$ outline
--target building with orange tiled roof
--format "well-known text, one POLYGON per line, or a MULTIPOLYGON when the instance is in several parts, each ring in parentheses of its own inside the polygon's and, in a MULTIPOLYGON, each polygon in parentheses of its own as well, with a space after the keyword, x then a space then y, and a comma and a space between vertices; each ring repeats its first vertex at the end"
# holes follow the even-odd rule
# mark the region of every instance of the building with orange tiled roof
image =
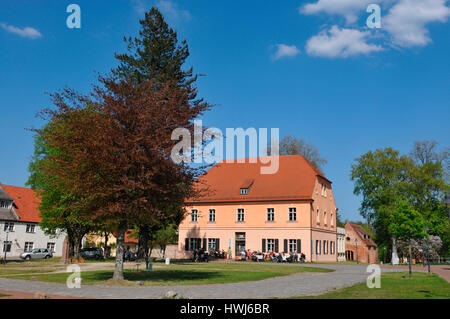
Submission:
POLYGON ((7 257, 15 258, 24 252, 39 248, 52 250, 55 256, 61 256, 65 237, 63 233, 58 233, 53 236, 46 235, 39 225, 41 219, 39 213, 39 207, 40 201, 35 191, 28 188, 0 184, 0 230, 1 252, 0 256, 3 258, 6 251, 7 257))
POLYGON ((378 263, 378 249, 376 244, 371 240, 370 235, 366 232, 362 226, 348 222, 345 225, 345 234, 346 238, 345 240, 346 260, 352 260, 364 263, 378 263))
POLYGON ((245 250, 264 252, 290 252, 305 253, 307 261, 336 261, 336 214, 337 210, 330 181, 301 155, 279 155, 279 168, 275 174, 261 174, 261 167, 265 165, 258 158, 256 162, 247 158, 243 164, 236 160, 232 163, 220 162, 199 178, 201 195, 194 199, 189 199, 186 203, 188 214, 179 227, 178 257, 191 257, 194 249, 221 250, 227 251, 230 247, 233 257, 245 250))

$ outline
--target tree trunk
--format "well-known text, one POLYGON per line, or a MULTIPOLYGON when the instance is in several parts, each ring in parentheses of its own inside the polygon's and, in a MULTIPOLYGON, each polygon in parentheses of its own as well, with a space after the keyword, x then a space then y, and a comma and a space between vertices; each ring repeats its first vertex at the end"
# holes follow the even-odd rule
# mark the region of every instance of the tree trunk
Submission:
POLYGON ((105 232, 105 241, 104 248, 105 254, 105 258, 109 258, 110 256, 109 257, 108 244, 108 232, 105 232))
POLYGON ((61 260, 60 262, 66 264, 70 263, 69 262, 69 245, 68 236, 66 236, 63 243, 62 255, 61 260))
POLYGON ((408 259, 409 265, 409 276, 412 276, 412 269, 411 262, 412 254, 411 249, 412 251, 411 245, 411 241, 409 244, 409 261, 408 259))
POLYGON ((74 255, 74 243, 72 239, 70 239, 69 242, 69 250, 68 255, 71 259, 74 255))
POLYGON ((150 245, 149 250, 149 257, 151 258, 153 247, 153 245, 150 245))
POLYGON ((399 260, 397 252, 396 239, 394 235, 392 238, 392 257, 391 261, 392 265, 397 265, 399 262, 399 260))
POLYGON ((118 232, 116 244, 116 257, 115 268, 114 272, 113 279, 118 281, 124 279, 123 273, 124 253, 124 241, 125 233, 127 229, 127 225, 125 221, 123 221, 119 224, 118 231, 118 232))
POLYGON ((74 241, 73 252, 74 258, 79 260, 80 258, 80 251, 82 243, 82 241, 84 234, 76 233, 74 236, 74 241))
POLYGON ((137 259, 145 259, 147 254, 148 257, 148 250, 149 230, 149 226, 147 225, 141 225, 139 228, 138 250, 137 253, 137 259))

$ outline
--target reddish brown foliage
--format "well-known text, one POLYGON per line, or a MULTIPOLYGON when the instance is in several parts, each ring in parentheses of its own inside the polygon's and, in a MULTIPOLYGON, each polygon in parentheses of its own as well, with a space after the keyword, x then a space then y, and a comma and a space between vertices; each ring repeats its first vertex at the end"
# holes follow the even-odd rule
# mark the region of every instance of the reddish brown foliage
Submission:
POLYGON ((56 154, 51 155, 51 164, 44 168, 57 178, 67 191, 82 199, 83 211, 90 211, 93 219, 111 222, 120 221, 135 224, 158 223, 162 220, 177 219, 185 197, 193 195, 192 181, 204 170, 191 168, 183 164, 175 164, 170 157, 171 150, 176 141, 171 141, 171 132, 178 127, 184 127, 193 131, 192 121, 211 106, 201 101, 191 104, 190 99, 197 93, 168 84, 155 90, 155 84, 151 81, 144 82, 137 87, 126 82, 108 78, 100 78, 101 82, 109 88, 96 87, 90 96, 81 95, 70 89, 51 95, 56 109, 45 109, 41 115, 50 121, 46 130, 36 130, 49 145, 59 150, 56 154))

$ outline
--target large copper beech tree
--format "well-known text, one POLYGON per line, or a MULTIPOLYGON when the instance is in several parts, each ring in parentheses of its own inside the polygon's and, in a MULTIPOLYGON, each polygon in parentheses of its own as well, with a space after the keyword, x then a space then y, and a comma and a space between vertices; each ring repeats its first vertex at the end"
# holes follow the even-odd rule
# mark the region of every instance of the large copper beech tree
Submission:
POLYGON ((194 183, 199 174, 204 173, 204 168, 193 168, 184 164, 177 164, 172 161, 170 156, 173 145, 178 141, 171 141, 171 133, 175 128, 182 127, 193 131, 193 120, 211 107, 206 102, 200 101, 191 104, 190 98, 196 89, 178 87, 169 83, 159 84, 156 91, 154 80, 144 81, 137 86, 122 79, 110 77, 105 78, 101 77, 100 81, 103 85, 94 87, 93 93, 88 96, 82 95, 70 89, 66 89, 51 96, 55 107, 43 110, 41 115, 48 120, 53 129, 45 131, 35 130, 50 146, 61 150, 55 155, 49 157, 47 169, 67 191, 85 200, 73 203, 78 211, 86 212, 84 218, 97 222, 105 223, 117 230, 117 241, 116 264, 114 275, 115 280, 123 280, 123 257, 125 232, 130 225, 165 223, 169 220, 179 220, 182 203, 187 196, 195 196, 194 183))

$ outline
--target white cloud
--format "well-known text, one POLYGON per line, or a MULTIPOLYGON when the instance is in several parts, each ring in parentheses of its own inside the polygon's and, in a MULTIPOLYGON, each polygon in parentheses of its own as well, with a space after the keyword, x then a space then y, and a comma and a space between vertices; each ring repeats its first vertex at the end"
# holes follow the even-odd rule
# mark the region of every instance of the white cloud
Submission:
POLYGON ((159 0, 156 5, 161 11, 163 14, 175 20, 190 20, 191 16, 189 12, 190 11, 179 9, 177 4, 175 2, 168 0, 159 0))
POLYGON ((300 54, 300 50, 294 45, 288 46, 290 45, 282 44, 277 44, 277 51, 272 55, 272 59, 275 60, 276 60, 287 57, 294 57, 299 54, 300 54))
POLYGON ((9 25, 5 23, 0 23, 0 27, 7 31, 11 33, 16 34, 22 37, 33 39, 39 38, 43 35, 37 30, 31 27, 26 27, 22 28, 11 25, 9 25))
POLYGON ((329 30, 324 30, 317 35, 312 37, 307 41, 306 48, 307 53, 312 56, 316 56, 332 58, 340 57, 343 58, 362 54, 366 54, 383 50, 382 46, 366 43, 367 39, 371 33, 367 31, 363 32, 355 29, 341 29, 335 25, 329 30))
POLYGON ((319 0, 314 3, 309 3, 299 8, 299 12, 303 14, 313 14, 324 13, 332 15, 343 15, 346 19, 347 23, 354 23, 357 19, 358 15, 364 14, 369 3, 374 3, 389 2, 393 0, 376 0, 378 1, 370 0, 319 0))
POLYGON ((132 0, 134 10, 141 16, 153 6, 157 7, 163 14, 165 18, 170 19, 177 22, 180 20, 190 20, 191 16, 189 11, 181 9, 178 6, 174 1, 170 0, 147 1, 147 0, 132 0))
POLYGON ((393 43, 397 45, 405 47, 420 46, 424 46, 432 41, 429 36, 429 32, 425 25, 432 22, 446 22, 450 14, 450 8, 446 4, 447 0, 399 0, 389 11, 387 15, 382 20, 382 26, 391 34, 393 43))

